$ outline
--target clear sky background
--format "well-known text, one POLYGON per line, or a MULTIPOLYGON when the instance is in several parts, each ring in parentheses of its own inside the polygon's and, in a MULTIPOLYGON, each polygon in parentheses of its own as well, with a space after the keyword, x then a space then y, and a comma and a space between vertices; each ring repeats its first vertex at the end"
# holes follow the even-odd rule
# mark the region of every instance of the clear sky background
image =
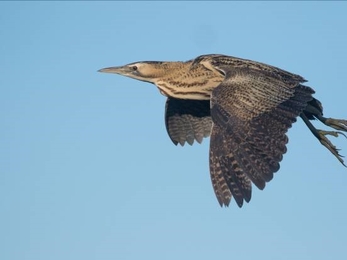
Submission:
MULTIPOLYGON (((165 130, 164 119, 165 99, 153 85, 114 75, 98 73, 97 69, 144 60, 188 60, 201 54, 220 53, 268 63, 304 76, 316 91, 315 97, 323 102, 326 117, 347 118, 347 2, 118 2, 0 2, 0 120, 0 260, 70 260, 201 259, 277 259, 344 259, 347 255, 347 171, 312 135, 300 119, 288 132, 290 141, 280 170, 262 192, 254 188, 252 200, 240 210, 232 200, 229 208, 220 208, 211 185, 208 162, 209 138, 200 145, 177 147, 172 144, 165 130)), ((343 155, 347 155, 347 139, 332 139, 343 155)))

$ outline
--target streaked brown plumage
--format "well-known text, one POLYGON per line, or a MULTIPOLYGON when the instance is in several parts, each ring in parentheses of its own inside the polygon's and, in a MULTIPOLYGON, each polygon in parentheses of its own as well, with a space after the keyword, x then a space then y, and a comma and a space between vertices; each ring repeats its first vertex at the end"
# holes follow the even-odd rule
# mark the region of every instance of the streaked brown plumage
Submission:
POLYGON ((221 206, 228 206, 232 197, 241 208, 244 201, 249 202, 251 198, 251 187, 253 182, 259 189, 264 189, 266 183, 272 179, 275 172, 279 170, 288 139, 286 133, 299 115, 310 130, 323 145, 344 165, 342 158, 335 146, 327 139, 326 135, 338 136, 343 131, 347 132, 347 120, 334 119, 323 117, 323 109, 321 103, 313 97, 314 90, 302 84, 307 81, 299 76, 269 65, 249 60, 229 56, 212 54, 214 55, 203 55, 185 62, 160 62, 152 61, 131 63, 120 67, 112 67, 99 70, 101 72, 114 73, 155 84, 163 95, 167 96, 165 115, 165 122, 168 133, 173 143, 182 145, 186 142, 193 144, 194 140, 201 143, 203 138, 211 135, 210 146, 210 169, 212 184, 217 198, 221 206), (316 129, 309 120, 317 119, 326 125, 340 131, 324 131, 316 129))

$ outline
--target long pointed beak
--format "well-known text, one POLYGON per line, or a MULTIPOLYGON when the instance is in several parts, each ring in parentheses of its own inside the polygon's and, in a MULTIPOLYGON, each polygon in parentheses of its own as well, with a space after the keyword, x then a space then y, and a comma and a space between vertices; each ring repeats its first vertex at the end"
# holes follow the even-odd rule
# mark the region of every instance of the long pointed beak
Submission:
POLYGON ((111 67, 105 68, 98 70, 98 72, 109 73, 124 75, 125 75, 131 72, 131 69, 127 66, 120 66, 118 67, 111 67))

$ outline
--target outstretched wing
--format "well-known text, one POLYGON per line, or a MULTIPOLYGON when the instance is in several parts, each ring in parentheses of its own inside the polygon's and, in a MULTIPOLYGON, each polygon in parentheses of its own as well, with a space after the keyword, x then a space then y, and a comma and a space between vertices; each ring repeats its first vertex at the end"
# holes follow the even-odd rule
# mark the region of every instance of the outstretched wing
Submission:
POLYGON ((201 143, 204 137, 210 136, 212 126, 212 122, 210 114, 210 100, 186 100, 169 97, 166 102, 165 117, 165 123, 167 131, 173 143, 176 145, 179 143, 183 146, 187 141, 191 146, 195 140, 199 143, 201 143))
POLYGON ((218 200, 221 206, 228 206, 232 195, 240 208, 244 201, 249 202, 251 198, 251 187, 252 182, 260 189, 264 189, 265 183, 273 179, 273 173, 279 170, 279 164, 286 150, 287 137, 286 132, 296 120, 296 118, 303 110, 312 98, 313 90, 300 84, 296 79, 284 81, 268 73, 248 69, 218 68, 226 73, 226 78, 218 87, 213 90, 211 100, 211 114, 213 122, 210 145, 210 170, 212 183, 218 200))

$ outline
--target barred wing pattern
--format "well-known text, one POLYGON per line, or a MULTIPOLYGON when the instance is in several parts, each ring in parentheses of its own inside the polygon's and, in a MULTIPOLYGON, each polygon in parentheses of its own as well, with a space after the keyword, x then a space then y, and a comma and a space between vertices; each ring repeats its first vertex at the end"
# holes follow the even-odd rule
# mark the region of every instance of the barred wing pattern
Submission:
POLYGON ((166 102, 165 115, 165 123, 167 131, 173 143, 176 145, 179 143, 183 146, 186 142, 192 145, 195 139, 199 143, 201 143, 204 137, 210 136, 212 126, 212 122, 210 114, 210 100, 186 100, 169 97, 166 102))
POLYGON ((286 133, 311 99, 314 92, 311 88, 301 85, 297 79, 282 81, 278 78, 256 71, 244 69, 229 71, 224 68, 226 78, 218 87, 213 90, 211 100, 211 114, 213 122, 210 144, 210 169, 212 184, 218 200, 221 206, 228 206, 233 196, 238 206, 242 207, 244 201, 249 202, 251 198, 251 187, 253 182, 260 189, 265 188, 265 183, 270 181, 273 177, 273 173, 279 170, 279 164, 286 150, 287 138, 286 133))

